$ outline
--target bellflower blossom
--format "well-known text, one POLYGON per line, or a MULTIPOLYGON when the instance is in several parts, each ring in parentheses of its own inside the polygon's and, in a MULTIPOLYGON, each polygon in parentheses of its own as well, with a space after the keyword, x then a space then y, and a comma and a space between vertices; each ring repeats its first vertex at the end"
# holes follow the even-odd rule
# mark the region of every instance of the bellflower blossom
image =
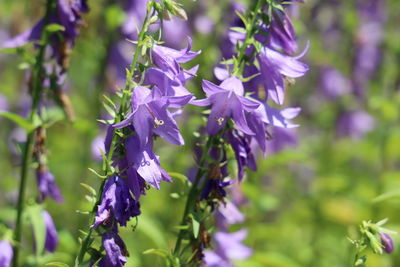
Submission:
POLYGON ((101 200, 101 203, 98 208, 93 227, 97 227, 101 224, 105 224, 110 223, 114 218, 121 226, 125 226, 131 217, 134 217, 140 214, 139 206, 138 202, 135 201, 130 194, 128 187, 123 179, 117 176, 112 177, 108 178, 105 184, 101 200))
POLYGON ((120 267, 124 266, 127 261, 126 257, 127 253, 126 247, 123 241, 116 232, 116 230, 105 233, 102 238, 102 243, 106 253, 105 257, 102 258, 99 264, 100 267, 109 267, 111 266, 116 267, 120 267))
POLYGON ((55 227, 53 220, 51 216, 47 211, 43 210, 42 214, 46 229, 45 249, 45 250, 49 252, 54 252, 58 244, 59 240, 56 228, 55 227))
POLYGON ((215 251, 204 251, 204 258, 205 266, 210 267, 220 267, 222 266, 227 267, 231 267, 235 266, 231 262, 231 260, 242 260, 248 258, 252 253, 252 249, 246 246, 241 243, 247 236, 247 231, 243 229, 236 232, 235 233, 217 232, 213 235, 216 242, 216 247, 215 251))
POLYGON ((176 107, 181 107, 188 103, 192 97, 192 95, 176 97, 168 97, 162 96, 160 90, 155 86, 151 91, 148 87, 139 86, 134 88, 132 96, 132 111, 125 120, 114 125, 115 128, 123 128, 129 126, 132 122, 139 137, 140 146, 143 147, 147 144, 152 137, 152 132, 160 136, 172 144, 183 145, 184 142, 177 125, 171 114, 167 109, 169 106, 176 107))
POLYGON ((260 104, 257 102, 244 97, 244 90, 242 82, 237 77, 231 77, 226 79, 218 86, 208 81, 204 80, 202 85, 207 97, 205 99, 193 101, 193 104, 203 106, 212 105, 211 111, 207 125, 207 128, 209 135, 213 135, 223 128, 229 118, 232 118, 236 124, 236 128, 249 135, 254 135, 254 132, 249 127, 245 116, 245 112, 250 112, 255 110, 260 104))
POLYGON ((298 56, 294 57, 288 56, 267 47, 264 47, 258 57, 260 65, 260 69, 266 93, 270 96, 272 100, 278 104, 282 105, 284 100, 284 93, 285 89, 284 80, 285 77, 293 78, 297 78, 303 76, 308 70, 308 66, 297 59, 301 58, 306 52, 307 48, 298 56))
POLYGON ((5 267, 9 267, 11 264, 12 259, 13 255, 13 250, 11 244, 6 240, 1 240, 0 243, 0 266, 5 267))

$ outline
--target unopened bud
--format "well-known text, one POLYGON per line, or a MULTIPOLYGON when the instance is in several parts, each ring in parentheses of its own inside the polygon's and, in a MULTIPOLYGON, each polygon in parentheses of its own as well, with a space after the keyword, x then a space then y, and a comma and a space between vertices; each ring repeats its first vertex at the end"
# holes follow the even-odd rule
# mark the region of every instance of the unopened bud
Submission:
POLYGON ((394 248, 394 244, 393 240, 390 235, 389 235, 385 233, 379 233, 381 241, 382 246, 384 251, 389 254, 393 252, 394 248))

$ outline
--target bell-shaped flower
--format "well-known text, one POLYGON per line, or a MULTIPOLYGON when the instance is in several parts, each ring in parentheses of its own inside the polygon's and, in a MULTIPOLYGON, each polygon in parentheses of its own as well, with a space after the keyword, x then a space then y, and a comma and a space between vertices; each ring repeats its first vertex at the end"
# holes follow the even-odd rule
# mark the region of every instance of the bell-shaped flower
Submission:
POLYGON ((153 85, 159 88, 160 91, 163 96, 189 96, 194 97, 184 86, 187 80, 191 78, 196 74, 198 66, 197 66, 185 72, 182 72, 177 75, 170 74, 160 69, 156 68, 150 68, 146 71, 144 83, 146 85, 153 85))
POLYGON ((252 249, 246 246, 241 243, 247 236, 247 231, 243 229, 233 233, 223 232, 216 232, 214 236, 217 245, 215 251, 204 251, 204 260, 207 267, 222 267, 220 266, 228 267, 232 267, 235 265, 230 261, 235 260, 242 260, 246 259, 250 257, 252 253, 252 249))
POLYGON ((180 64, 188 62, 193 59, 201 53, 201 51, 196 52, 190 51, 192 46, 192 42, 191 38, 188 38, 188 44, 187 48, 181 50, 177 50, 167 47, 159 45, 154 45, 152 49, 152 53, 153 63, 158 67, 164 71, 173 75, 177 75, 184 70, 181 68, 180 64))
POLYGON ((245 116, 245 112, 250 112, 256 109, 260 104, 243 96, 244 94, 244 90, 242 82, 237 77, 231 77, 226 79, 218 86, 208 81, 204 80, 202 86, 208 98, 191 102, 196 105, 203 106, 212 105, 212 106, 207 125, 207 130, 210 135, 216 134, 219 130, 223 128, 229 118, 232 118, 236 124, 236 128, 249 135, 254 135, 254 132, 249 127, 245 116))
POLYGON ((127 256, 127 250, 125 245, 123 241, 118 234, 114 231, 109 231, 103 235, 102 242, 103 246, 105 250, 106 254, 99 263, 99 267, 123 267, 127 261, 126 254, 127 256))
POLYGON ((53 220, 51 216, 47 211, 43 210, 42 213, 43 218, 45 225, 46 231, 45 246, 45 250, 49 252, 54 252, 58 244, 59 240, 56 228, 55 227, 53 220))
POLYGON ((117 176, 113 176, 108 178, 104 186, 103 193, 101 199, 101 203, 98 208, 93 227, 97 227, 101 224, 108 224, 113 218, 122 226, 126 226, 126 224, 132 216, 133 217, 140 215, 139 204, 132 197, 126 184, 123 179, 117 176))
POLYGON ((294 118, 298 115, 301 110, 300 108, 288 108, 281 110, 276 109, 271 107, 264 103, 260 103, 260 106, 253 112, 247 114, 247 119, 249 123, 249 126, 255 133, 254 139, 255 138, 261 149, 265 154, 266 148, 267 136, 265 128, 267 126, 271 126, 285 128, 293 128, 299 126, 289 121, 294 118))
POLYGON ((286 55, 267 47, 264 47, 261 52, 258 56, 258 60, 260 65, 260 69, 263 80, 264 85, 266 92, 272 99, 272 100, 278 104, 283 104, 285 87, 284 82, 285 77, 293 78, 297 78, 303 76, 308 70, 308 66, 297 59, 301 58, 307 50, 307 47, 300 56, 293 57, 286 55))
POLYGON ((279 49, 283 50, 286 54, 294 54, 297 49, 297 38, 295 34, 294 28, 290 19, 286 12, 277 8, 273 8, 272 15, 272 20, 271 24, 269 28, 269 46, 275 49, 279 49))
POLYGON ((251 150, 249 140, 242 134, 238 131, 235 130, 228 132, 225 136, 230 144, 234 152, 237 163, 238 173, 238 180, 241 181, 244 175, 244 167, 246 166, 250 168, 250 169, 254 171, 257 169, 256 164, 255 158, 251 150))
MULTIPOLYGON (((160 189, 160 184, 162 180, 169 182, 172 181, 170 177, 166 171, 161 168, 158 156, 154 154, 152 147, 154 145, 151 139, 142 150, 139 145, 140 141, 137 135, 131 135, 126 141, 125 145, 128 163, 128 167, 133 167, 141 178, 156 189, 160 189)), ((140 183, 138 186, 140 187, 140 183)))
POLYGON ((140 142, 140 148, 146 145, 152 137, 152 133, 159 135, 167 141, 173 144, 182 145, 184 144, 183 138, 180 133, 177 125, 171 114, 167 108, 170 107, 176 108, 181 107, 188 103, 193 96, 182 96, 170 97, 162 96, 159 89, 154 86, 152 90, 143 86, 139 86, 134 89, 132 96, 132 111, 125 120, 114 125, 115 128, 121 128, 129 126, 131 124, 134 126, 140 142))

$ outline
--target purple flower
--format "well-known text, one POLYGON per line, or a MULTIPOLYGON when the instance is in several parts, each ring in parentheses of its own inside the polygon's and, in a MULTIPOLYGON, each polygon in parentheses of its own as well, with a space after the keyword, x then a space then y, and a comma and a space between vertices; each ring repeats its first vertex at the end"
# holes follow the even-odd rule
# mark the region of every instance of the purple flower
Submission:
POLYGON ((192 42, 191 38, 188 38, 188 45, 186 49, 178 50, 167 47, 159 45, 154 45, 152 51, 153 63, 158 67, 164 71, 170 73, 177 75, 182 69, 179 63, 184 63, 188 62, 198 56, 202 52, 200 51, 196 52, 190 51, 192 46, 192 42))
POLYGON ((55 181, 54 177, 49 171, 46 167, 38 167, 36 173, 36 179, 38 188, 40 195, 40 201, 43 201, 46 197, 50 197, 54 199, 55 201, 59 202, 63 202, 63 198, 61 194, 60 190, 55 183, 55 181))
POLYGON ((114 219, 122 226, 126 226, 126 224, 132 216, 133 217, 140 215, 139 204, 132 197, 127 186, 123 180, 117 176, 112 177, 108 178, 104 186, 101 203, 98 208, 93 227, 97 227, 101 224, 108 224, 110 220, 114 219))
POLYGON ((293 128, 299 126, 290 122, 290 120, 296 117, 300 111, 300 108, 287 108, 282 110, 278 110, 274 108, 270 107, 264 103, 260 103, 260 106, 253 112, 247 113, 247 121, 249 122, 249 126, 255 133, 254 137, 259 145, 262 151, 266 151, 267 134, 265 129, 266 125, 285 128, 293 128))
POLYGON ((229 142, 234 152, 237 163, 238 169, 238 180, 241 181, 244 175, 244 166, 247 166, 255 172, 257 168, 256 166, 256 162, 253 154, 252 154, 248 138, 239 132, 235 130, 227 133, 225 137, 229 142))
POLYGON ((9 109, 9 105, 7 99, 4 95, 0 94, 0 111, 7 111, 9 109))
POLYGON ((99 265, 101 267, 120 267, 124 266, 127 261, 126 257, 127 253, 127 251, 124 243, 118 234, 113 231, 111 231, 104 234, 102 240, 103 246, 105 250, 106 254, 100 262, 99 265))
POLYGON ((264 47, 261 52, 258 56, 258 60, 260 64, 260 68, 263 81, 266 92, 272 99, 272 100, 278 104, 283 104, 285 87, 284 84, 284 77, 296 78, 304 75, 308 70, 308 66, 297 59, 301 58, 307 50, 307 47, 300 56, 293 57, 286 55, 274 50, 267 47, 264 47))
POLYGON ((159 160, 157 155, 155 155, 152 149, 153 143, 151 138, 144 148, 145 149, 140 149, 139 143, 139 139, 137 135, 133 135, 128 137, 125 144, 128 166, 134 169, 141 178, 156 189, 160 189, 160 182, 163 180, 168 182, 172 181, 170 177, 166 171, 161 168, 159 160))
POLYGON ((275 49, 281 49, 288 54, 294 54, 297 49, 297 38, 295 34, 293 26, 289 17, 284 11, 279 9, 273 8, 273 13, 272 11, 273 16, 270 28, 269 29, 269 46, 275 49))
POLYGON ((375 122, 374 118, 364 111, 360 110, 356 110, 354 111, 348 111, 343 113, 339 118, 336 125, 336 129, 340 137, 341 136, 348 136, 354 139, 359 139, 363 137, 366 133, 372 130, 375 126, 375 122))
POLYGON ((203 106, 212 105, 211 112, 208 119, 207 128, 209 135, 214 135, 225 125, 227 120, 231 117, 235 122, 236 128, 249 135, 254 135, 254 132, 249 127, 245 116, 245 112, 250 112, 256 109, 260 105, 255 101, 244 97, 244 90, 242 82, 237 77, 231 77, 223 81, 219 86, 218 86, 208 81, 204 80, 202 86, 208 98, 205 99, 193 101, 193 104, 203 106))
POLYGON ((43 209, 42 213, 43 219, 45 223, 46 231, 45 247, 46 251, 50 252, 54 252, 57 246, 59 241, 57 231, 54 224, 53 220, 49 213, 43 209))
POLYGON ((201 199, 206 199, 210 197, 212 198, 216 198, 220 200, 223 200, 226 196, 227 194, 224 188, 234 183, 234 181, 232 180, 225 181, 221 179, 214 179, 208 178, 205 186, 201 194, 201 199))
POLYGON ((297 137, 293 129, 274 127, 271 132, 272 138, 267 144, 267 151, 270 153, 277 153, 281 151, 287 147, 292 147, 297 145, 297 137))
POLYGON ((226 203, 224 203, 218 206, 218 215, 223 217, 223 221, 227 223, 228 224, 235 224, 244 222, 245 218, 244 216, 232 201, 227 200, 226 203))
POLYGON ((241 243, 247 236, 247 230, 241 230, 234 233, 218 232, 215 233, 214 238, 217 245, 215 251, 204 251, 204 260, 207 267, 229 267, 234 266, 231 262, 231 260, 242 260, 246 259, 251 256, 253 250, 246 246, 241 243))
POLYGON ((346 94, 350 92, 350 84, 348 80, 336 69, 329 67, 323 67, 321 70, 321 77, 320 86, 322 90, 326 97, 332 100, 334 100, 338 97, 346 94))
POLYGON ((101 151, 105 152, 104 140, 104 136, 102 133, 94 138, 91 144, 91 150, 92 158, 97 161, 99 161, 101 162, 103 158, 102 155, 101 151))
POLYGON ((183 145, 184 142, 177 125, 171 114, 167 109, 169 106, 176 107, 181 107, 190 101, 193 96, 169 97, 163 97, 157 87, 155 87, 151 90, 143 86, 139 86, 134 88, 132 96, 132 111, 125 120, 114 125, 115 128, 121 128, 129 126, 131 123, 134 125, 136 132, 139 137, 140 145, 142 147, 146 145, 152 138, 152 133, 157 134, 172 144, 183 145))
POLYGON ((8 241, 4 240, 1 240, 0 243, 0 266, 4 267, 8 267, 10 266, 13 255, 13 250, 11 245, 8 241))
POLYGON ((385 252, 388 254, 392 253, 394 249, 394 244, 393 240, 390 235, 389 235, 385 233, 379 233, 381 240, 382 245, 385 252))

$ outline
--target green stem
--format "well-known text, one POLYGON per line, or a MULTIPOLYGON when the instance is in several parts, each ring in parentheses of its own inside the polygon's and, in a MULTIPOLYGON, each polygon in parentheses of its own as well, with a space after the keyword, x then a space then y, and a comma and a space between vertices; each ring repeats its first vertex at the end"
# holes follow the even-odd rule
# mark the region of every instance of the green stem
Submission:
MULTIPOLYGON (((147 9, 146 16, 143 23, 141 30, 138 36, 137 46, 135 50, 133 60, 130 66, 130 71, 133 75, 135 70, 139 59, 139 55, 141 51, 143 41, 149 25, 149 17, 151 9, 153 5, 153 0, 147 4, 147 9)), ((91 226, 82 244, 75 262, 75 267, 82 266, 83 261, 86 253, 90 245, 93 232, 93 228, 91 226)), ((115 124, 123 120, 123 115, 129 103, 127 103, 129 99, 127 91, 132 89, 131 87, 131 83, 128 79, 126 82, 126 86, 121 99, 121 104, 119 109, 118 114, 115 119, 115 124)), ((101 182, 100 191, 97 196, 97 200, 92 210, 91 215, 90 221, 93 222, 94 220, 95 214, 97 207, 101 202, 101 198, 105 183, 106 179, 101 182)), ((111 162, 115 149, 118 139, 118 135, 114 133, 112 139, 109 151, 107 154, 107 162, 111 162)), ((108 166, 106 170, 106 175, 109 176, 110 172, 108 166)))
POLYGON ((249 45, 251 40, 254 36, 257 25, 256 26, 257 14, 258 12, 261 8, 264 1, 262 0, 257 0, 256 4, 255 5, 252 9, 251 17, 250 21, 251 22, 246 24, 246 35, 242 45, 241 46, 238 50, 237 57, 237 63, 235 67, 234 68, 232 75, 234 76, 238 76, 238 75, 242 70, 242 64, 245 62, 246 50, 249 45))
MULTIPOLYGON (((13 267, 18 267, 19 253, 21 243, 22 231, 22 217, 24 210, 25 195, 27 180, 29 163, 33 148, 32 146, 34 139, 35 132, 33 131, 27 134, 27 140, 23 149, 22 164, 20 175, 20 180, 17 205, 17 211, 14 235, 13 259, 12 264, 13 267)), ((48 38, 47 33, 43 29, 42 36, 43 43, 40 47, 33 70, 31 92, 32 96, 32 105, 29 117, 30 122, 33 122, 38 113, 38 110, 41 97, 42 87, 42 82, 45 72, 43 65, 48 38)), ((49 18, 53 8, 54 0, 48 0, 46 4, 46 11, 44 19, 44 25, 48 25, 49 18)))

